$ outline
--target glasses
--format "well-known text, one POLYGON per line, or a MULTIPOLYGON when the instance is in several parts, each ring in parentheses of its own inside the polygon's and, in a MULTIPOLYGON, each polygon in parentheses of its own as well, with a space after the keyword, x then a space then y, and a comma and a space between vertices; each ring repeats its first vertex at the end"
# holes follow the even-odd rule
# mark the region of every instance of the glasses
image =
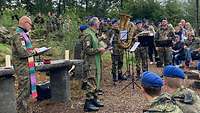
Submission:
POLYGON ((25 22, 27 23, 31 26, 33 26, 33 24, 29 22, 25 22))

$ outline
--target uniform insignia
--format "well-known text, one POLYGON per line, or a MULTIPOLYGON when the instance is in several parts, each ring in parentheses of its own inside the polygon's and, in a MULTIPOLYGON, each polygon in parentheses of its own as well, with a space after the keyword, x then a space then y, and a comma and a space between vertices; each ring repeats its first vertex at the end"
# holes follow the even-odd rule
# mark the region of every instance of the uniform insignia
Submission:
POLYGON ((25 45, 25 41, 21 41, 21 43, 24 47, 25 45))

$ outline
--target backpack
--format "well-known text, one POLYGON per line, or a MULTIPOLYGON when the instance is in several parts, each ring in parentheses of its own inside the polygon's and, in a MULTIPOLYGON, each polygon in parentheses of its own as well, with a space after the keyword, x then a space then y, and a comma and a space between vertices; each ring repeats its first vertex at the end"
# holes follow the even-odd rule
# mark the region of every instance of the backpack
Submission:
POLYGON ((191 89, 185 88, 181 88, 179 89, 173 94, 172 98, 181 109, 184 113, 200 113, 200 99, 198 95, 193 91, 191 89))
POLYGON ((181 109, 175 104, 171 98, 171 96, 167 94, 163 94, 161 95, 155 99, 154 99, 149 108, 150 109, 144 110, 143 109, 143 113, 183 113, 181 109))

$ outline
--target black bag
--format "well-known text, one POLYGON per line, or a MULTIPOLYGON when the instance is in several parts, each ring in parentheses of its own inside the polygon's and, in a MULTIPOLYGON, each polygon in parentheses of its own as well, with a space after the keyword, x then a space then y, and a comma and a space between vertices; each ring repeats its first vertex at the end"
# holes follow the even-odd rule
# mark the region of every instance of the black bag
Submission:
POLYGON ((50 82, 44 82, 46 83, 36 85, 36 87, 38 95, 37 100, 41 101, 46 99, 50 99, 51 97, 51 91, 50 86, 50 82))
POLYGON ((192 56, 192 60, 200 60, 200 53, 197 51, 193 51, 191 55, 192 56))

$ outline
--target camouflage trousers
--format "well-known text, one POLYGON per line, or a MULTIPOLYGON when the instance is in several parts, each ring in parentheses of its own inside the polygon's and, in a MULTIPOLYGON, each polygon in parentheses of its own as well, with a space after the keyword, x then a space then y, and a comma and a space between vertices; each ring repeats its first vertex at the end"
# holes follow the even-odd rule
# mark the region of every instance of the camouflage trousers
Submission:
POLYGON ((112 69, 113 81, 116 81, 120 75, 122 75, 123 60, 123 54, 117 55, 112 54, 111 56, 112 60, 112 69))
POLYGON ((164 66, 171 64, 172 64, 172 56, 171 49, 169 48, 163 47, 159 47, 158 49, 158 53, 160 61, 160 63, 166 65, 164 66))
POLYGON ((16 96, 17 98, 17 109, 18 113, 28 113, 31 108, 31 106, 30 106, 28 101, 30 94, 30 83, 29 74, 29 70, 27 66, 28 65, 23 64, 23 62, 19 63, 12 63, 14 64, 14 68, 16 73, 16 79, 17 77, 16 84, 17 84, 16 88, 17 94, 16 92, 17 96, 16 96))
POLYGON ((84 69, 84 77, 82 85, 82 89, 85 91, 86 99, 91 99, 95 97, 96 95, 96 87, 97 89, 96 85, 97 87, 96 82, 96 74, 97 70, 95 69, 96 68, 92 69, 88 66, 85 66, 84 69))
POLYGON ((148 70, 148 63, 147 59, 148 55, 148 51, 147 47, 140 47, 136 49, 135 54, 136 62, 136 66, 137 76, 139 76, 142 69, 143 72, 148 70))

